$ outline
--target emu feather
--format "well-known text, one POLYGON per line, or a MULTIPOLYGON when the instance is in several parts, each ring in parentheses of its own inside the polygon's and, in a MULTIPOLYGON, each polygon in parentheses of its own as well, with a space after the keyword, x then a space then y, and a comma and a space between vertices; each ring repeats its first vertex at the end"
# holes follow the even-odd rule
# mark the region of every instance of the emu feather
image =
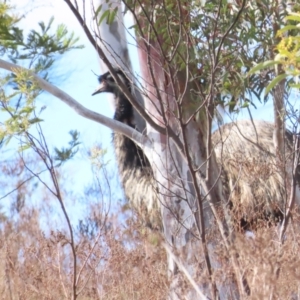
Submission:
MULTIPOLYGON (((218 165, 222 167, 223 175, 222 173, 223 188, 225 192, 225 199, 228 199, 232 205, 234 218, 239 220, 243 219, 247 222, 251 222, 256 219, 266 217, 273 219, 276 218, 281 218, 284 213, 287 202, 291 179, 293 142, 293 136, 291 132, 286 131, 285 136, 285 156, 279 159, 276 155, 273 139, 274 126, 271 122, 259 121, 242 120, 237 122, 224 125, 212 135, 212 144, 213 142, 218 165)), ((299 174, 296 179, 297 184, 299 187, 300 179, 299 174)))

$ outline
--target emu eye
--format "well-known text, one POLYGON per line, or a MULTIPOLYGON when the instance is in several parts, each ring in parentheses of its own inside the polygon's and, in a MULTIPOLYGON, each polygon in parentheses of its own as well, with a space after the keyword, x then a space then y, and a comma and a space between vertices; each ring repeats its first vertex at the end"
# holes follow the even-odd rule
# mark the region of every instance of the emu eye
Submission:
POLYGON ((103 76, 100 75, 98 78, 98 82, 101 83, 102 83, 104 79, 103 76))

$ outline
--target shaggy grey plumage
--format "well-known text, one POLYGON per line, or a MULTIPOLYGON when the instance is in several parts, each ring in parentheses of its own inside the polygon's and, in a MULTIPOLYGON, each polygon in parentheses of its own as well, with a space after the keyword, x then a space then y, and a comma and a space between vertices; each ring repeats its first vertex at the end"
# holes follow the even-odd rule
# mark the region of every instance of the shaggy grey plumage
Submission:
MULTIPOLYGON (((156 229, 161 228, 160 213, 159 214, 158 204, 153 173, 148 160, 143 153, 143 151, 130 139, 119 133, 113 133, 113 139, 114 147, 119 170, 120 178, 126 197, 131 205, 138 213, 141 218, 144 222, 146 226, 156 229)), ((126 124, 136 129, 136 125, 134 121, 134 113, 132 105, 118 87, 109 72, 99 76, 99 81, 100 85, 93 95, 104 92, 112 93, 114 95, 115 105, 115 110, 114 119, 126 124)), ((129 81, 121 70, 116 69, 116 73, 131 93, 131 85, 129 81)))
MULTIPOLYGON (((244 120, 224 125, 212 135, 212 141, 215 146, 215 151, 218 164, 222 166, 223 174, 222 178, 225 197, 232 205, 233 214, 235 219, 242 222, 241 225, 246 227, 260 219, 267 218, 275 221, 282 218, 288 195, 288 191, 287 178, 284 178, 282 170, 284 167, 282 162, 285 161, 287 170, 291 170, 292 160, 292 151, 293 137, 290 131, 286 131, 285 148, 285 156, 281 161, 277 158, 273 140, 274 124, 263 121, 256 121, 252 123, 250 120, 244 120)), ((300 180, 298 175, 297 183, 299 186, 300 180)))

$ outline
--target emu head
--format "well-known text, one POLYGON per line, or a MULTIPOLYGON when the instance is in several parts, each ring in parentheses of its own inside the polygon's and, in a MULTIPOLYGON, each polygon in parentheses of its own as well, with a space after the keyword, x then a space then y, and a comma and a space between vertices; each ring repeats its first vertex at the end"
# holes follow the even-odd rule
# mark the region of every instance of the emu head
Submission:
MULTIPOLYGON (((101 93, 105 92, 114 94, 117 97, 121 95, 122 93, 119 87, 111 75, 109 71, 98 77, 99 85, 92 95, 92 96, 101 93)), ((127 87, 130 92, 131 90, 131 86, 129 81, 123 72, 118 68, 116 68, 115 71, 118 76, 126 86, 127 87)))
MULTIPOLYGON (((108 72, 98 77, 99 84, 98 88, 94 92, 92 95, 94 95, 105 92, 114 94, 113 106, 115 111, 114 115, 114 119, 127 124, 132 127, 136 127, 134 119, 134 115, 133 108, 127 97, 123 94, 118 85, 113 78, 109 72, 108 72)), ((115 69, 116 74, 120 79, 126 86, 131 93, 131 86, 129 81, 123 72, 119 69, 115 69)))

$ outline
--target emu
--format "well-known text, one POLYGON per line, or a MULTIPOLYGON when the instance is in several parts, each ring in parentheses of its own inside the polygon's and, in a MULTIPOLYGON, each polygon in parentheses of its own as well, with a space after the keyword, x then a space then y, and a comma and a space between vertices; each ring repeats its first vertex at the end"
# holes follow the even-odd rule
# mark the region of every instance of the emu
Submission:
MULTIPOLYGON (((264 219, 278 221, 282 218, 287 197, 286 192, 286 181, 276 158, 276 152, 273 141, 274 124, 263 121, 249 121, 245 120, 224 125, 212 135, 212 141, 218 165, 222 168, 222 181, 225 199, 227 199, 236 225, 238 222, 243 229, 252 229, 253 222, 264 219)), ((124 189, 125 195, 132 207, 136 210, 148 227, 157 229, 161 229, 162 225, 156 191, 155 182, 150 164, 140 147, 135 144, 132 140, 119 133, 113 133, 113 140, 121 181, 124 189)), ((106 92, 114 94, 115 106, 114 119, 136 128, 134 121, 133 108, 130 102, 120 90, 113 79, 109 72, 99 76, 99 86, 92 95, 106 92)), ((291 166, 293 135, 286 130, 286 155, 280 160, 291 166)), ((131 83, 120 69, 115 69, 116 73, 131 93, 132 91, 131 83)), ((297 179, 298 187, 300 182, 300 175, 297 179)))
MULTIPOLYGON (((119 133, 113 133, 113 141, 119 170, 120 178, 126 197, 131 205, 142 219, 146 226, 155 229, 161 229, 161 221, 153 173, 148 160, 140 147, 127 137, 119 133)), ((126 124, 131 127, 136 128, 134 121, 134 114, 133 107, 129 101, 120 90, 109 72, 99 76, 98 80, 100 85, 92 95, 106 92, 114 94, 115 108, 114 119, 118 121, 126 124)), ((120 69, 115 69, 116 73, 126 86, 131 93, 132 87, 129 80, 120 69)))

